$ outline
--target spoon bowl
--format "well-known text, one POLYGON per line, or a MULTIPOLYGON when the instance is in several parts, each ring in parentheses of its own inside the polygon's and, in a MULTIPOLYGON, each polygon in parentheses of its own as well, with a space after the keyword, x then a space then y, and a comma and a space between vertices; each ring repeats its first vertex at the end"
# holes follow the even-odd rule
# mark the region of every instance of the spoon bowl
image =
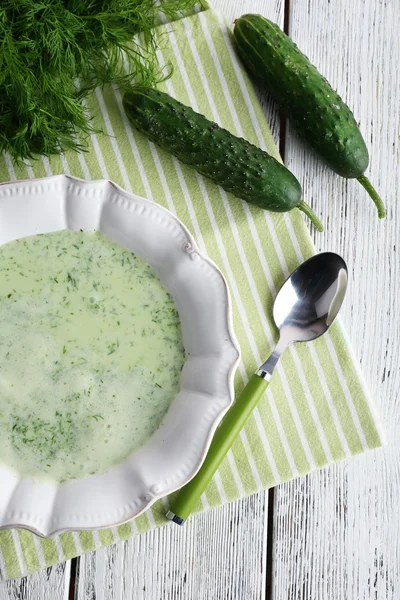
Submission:
POLYGON ((274 303, 273 314, 274 320, 280 332, 279 341, 267 361, 256 371, 256 375, 269 382, 276 365, 282 354, 289 344, 300 341, 305 342, 314 340, 324 334, 333 322, 337 315, 344 299, 347 287, 347 267, 345 262, 339 255, 329 252, 325 252, 312 257, 300 265, 289 277, 280 289, 274 303))
POLYGON ((334 320, 339 310, 345 295, 347 286, 347 268, 343 259, 335 253, 325 252, 312 257, 297 268, 283 285, 279 291, 274 303, 273 314, 275 322, 281 333, 289 336, 292 341, 310 341, 317 338, 325 332, 334 320))

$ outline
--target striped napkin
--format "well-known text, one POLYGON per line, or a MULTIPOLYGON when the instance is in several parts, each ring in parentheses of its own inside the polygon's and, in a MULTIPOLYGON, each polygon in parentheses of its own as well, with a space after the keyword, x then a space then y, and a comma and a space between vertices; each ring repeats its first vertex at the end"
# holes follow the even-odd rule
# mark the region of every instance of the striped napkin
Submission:
MULTIPOLYGON (((272 321, 272 304, 278 289, 293 269, 314 252, 302 215, 297 209, 286 215, 268 213, 239 201, 156 147, 131 128, 122 108, 121 96, 116 88, 93 93, 89 106, 95 124, 110 135, 91 135, 89 152, 45 159, 17 168, 6 155, 0 159, 0 180, 40 177, 63 172, 87 179, 108 178, 128 190, 156 201, 175 213, 194 234, 200 247, 222 268, 231 289, 235 330, 242 350, 242 360, 235 379, 236 393, 240 392, 252 372, 266 358, 277 339, 277 332, 272 321)), ((198 511, 237 499, 383 444, 384 435, 340 323, 336 323, 329 334, 310 344, 302 344, 287 350, 267 392, 199 503, 198 511)), ((230 32, 219 12, 206 11, 157 28, 161 46, 159 61, 175 65, 173 77, 162 85, 163 89, 238 135, 267 150, 279 159, 278 152, 251 84, 236 57, 230 32)), ((15 578, 164 524, 167 503, 164 499, 131 523, 98 532, 66 533, 45 541, 23 530, 0 531, 0 570, 2 578, 15 578)))

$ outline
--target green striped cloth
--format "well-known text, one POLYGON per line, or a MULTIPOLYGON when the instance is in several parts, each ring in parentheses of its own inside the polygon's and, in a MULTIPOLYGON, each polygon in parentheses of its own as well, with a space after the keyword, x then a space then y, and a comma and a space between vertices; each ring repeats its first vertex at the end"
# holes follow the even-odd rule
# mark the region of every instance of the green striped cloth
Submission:
MULTIPOLYGON (((235 378, 236 393, 241 391, 249 376, 268 354, 278 338, 272 320, 272 303, 278 289, 292 270, 314 252, 302 215, 297 209, 286 215, 271 214, 239 201, 153 145, 131 128, 122 108, 121 96, 116 88, 93 93, 89 108, 97 125, 110 135, 92 135, 88 154, 73 154, 41 160, 22 168, 13 165, 7 156, 0 161, 0 180, 39 177, 63 172, 87 179, 108 178, 127 190, 157 201, 177 215, 194 234, 198 244, 223 270, 232 294, 234 326, 242 351, 242 360, 235 378)), ((382 444, 384 437, 378 418, 368 396, 340 324, 335 324, 330 334, 312 343, 290 348, 285 354, 268 391, 197 506, 199 511, 245 496, 382 444)), ((160 61, 175 64, 173 77, 162 85, 163 89, 238 135, 280 157, 250 82, 235 56, 231 35, 219 13, 208 10, 157 28, 161 36, 160 61)), ((0 570, 2 578, 15 578, 164 524, 168 502, 164 500, 131 523, 99 532, 66 533, 45 541, 23 530, 0 531, 0 570)))

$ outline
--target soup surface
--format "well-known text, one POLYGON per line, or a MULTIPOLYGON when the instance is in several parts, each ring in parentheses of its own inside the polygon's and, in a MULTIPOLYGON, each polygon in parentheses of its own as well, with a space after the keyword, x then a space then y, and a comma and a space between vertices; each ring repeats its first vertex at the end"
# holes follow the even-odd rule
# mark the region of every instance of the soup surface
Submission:
POLYGON ((185 358, 178 314, 173 301, 152 268, 131 252, 97 233, 65 231, 28 237, 0 246, 0 462, 24 477, 49 478, 60 482, 107 471, 145 443, 158 427, 179 388, 181 371, 185 358))

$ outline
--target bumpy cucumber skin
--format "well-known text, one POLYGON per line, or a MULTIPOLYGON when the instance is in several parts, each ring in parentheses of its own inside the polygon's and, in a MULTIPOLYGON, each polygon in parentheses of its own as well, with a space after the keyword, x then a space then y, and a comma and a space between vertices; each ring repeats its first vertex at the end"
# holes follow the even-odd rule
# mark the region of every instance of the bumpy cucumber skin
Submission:
POLYGON ((275 212, 286 212, 301 204, 301 187, 294 175, 274 158, 242 138, 238 138, 200 114, 161 91, 150 88, 137 87, 126 93, 123 99, 123 103, 126 113, 135 127, 152 141, 175 156, 183 162, 193 167, 201 174, 209 178, 225 190, 246 201, 267 210, 275 212))
POLYGON ((259 15, 246 14, 237 20, 234 29, 234 35, 240 56, 248 70, 263 84, 265 88, 281 106, 298 133, 315 151, 331 169, 346 178, 359 178, 368 167, 369 159, 368 151, 352 112, 330 85, 289 37, 276 25, 259 15))

